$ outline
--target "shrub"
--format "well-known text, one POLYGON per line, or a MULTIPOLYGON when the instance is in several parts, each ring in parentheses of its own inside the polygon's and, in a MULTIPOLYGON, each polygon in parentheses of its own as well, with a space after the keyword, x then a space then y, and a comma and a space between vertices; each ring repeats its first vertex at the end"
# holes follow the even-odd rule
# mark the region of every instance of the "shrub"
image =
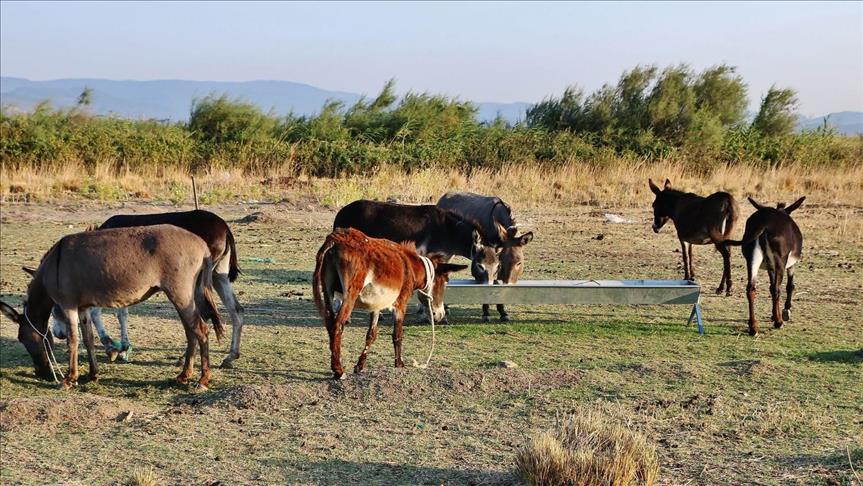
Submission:
POLYGON ((651 485, 656 483, 659 468, 656 451, 643 437, 621 426, 612 423, 595 413, 577 414, 567 419, 556 429, 538 434, 516 454, 516 472, 528 485, 559 486, 651 485))

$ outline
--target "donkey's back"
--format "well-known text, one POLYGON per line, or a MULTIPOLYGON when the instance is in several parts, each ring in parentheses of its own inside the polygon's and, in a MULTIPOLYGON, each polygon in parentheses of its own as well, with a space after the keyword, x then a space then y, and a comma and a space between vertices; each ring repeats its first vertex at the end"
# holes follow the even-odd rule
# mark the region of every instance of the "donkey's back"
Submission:
POLYGON ((190 289, 194 287, 196 277, 202 268, 212 264, 207 244, 193 233, 175 226, 166 224, 150 226, 110 229, 73 234, 62 238, 49 252, 41 263, 37 274, 56 303, 82 307, 124 307, 144 300, 160 289, 190 289))
POLYGON ((479 224, 487 241, 491 244, 498 246, 502 244, 497 224, 501 225, 507 230, 514 227, 516 223, 510 207, 497 196, 487 196, 466 192, 450 192, 443 195, 437 203, 437 207, 452 211, 467 219, 474 220, 479 224))

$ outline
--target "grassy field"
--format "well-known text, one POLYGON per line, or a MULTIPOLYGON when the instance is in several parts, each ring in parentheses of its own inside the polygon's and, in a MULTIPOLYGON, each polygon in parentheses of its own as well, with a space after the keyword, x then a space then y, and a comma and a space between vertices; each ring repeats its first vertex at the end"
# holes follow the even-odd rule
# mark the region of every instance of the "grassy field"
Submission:
MULTIPOLYGON (((763 332, 756 340, 746 335, 745 273, 739 252, 733 254, 734 293, 730 298, 712 295, 721 275, 721 258, 711 247, 695 248, 695 267, 706 290, 703 301, 707 336, 685 325, 689 310, 682 307, 513 307, 511 323, 481 323, 479 307, 453 307, 449 325, 438 328, 436 354, 429 369, 393 369, 388 316, 369 359, 369 371, 337 383, 330 380, 326 334, 311 302, 310 282, 314 255, 331 224, 334 210, 324 202, 287 199, 277 204, 232 203, 209 207, 232 222, 259 211, 254 221, 233 223, 243 272, 236 285, 247 313, 241 358, 235 369, 214 371, 211 391, 199 393, 174 383, 184 335, 175 313, 162 296, 133 308, 130 329, 135 348, 131 364, 101 364, 101 379, 65 393, 33 378, 30 361, 8 320, 0 320, 0 428, 2 435, 0 470, 3 484, 121 484, 142 470, 169 484, 307 483, 311 484, 510 484, 514 453, 533 433, 546 429, 571 412, 588 410, 644 434, 659 450, 662 484, 859 484, 863 469, 863 320, 859 298, 863 289, 863 204, 842 202, 827 193, 811 196, 795 215, 805 235, 804 258, 798 265, 794 320, 777 332, 769 324, 767 275, 761 274, 758 310, 763 332), (515 361, 517 369, 497 369, 500 360, 515 361)), ((527 250, 526 278, 680 278, 680 250, 671 228, 656 236, 650 230, 646 183, 637 195, 583 204, 569 198, 567 204, 515 203, 520 222, 537 233, 527 250), (605 211, 621 214, 634 224, 606 223, 605 211)), ((175 207, 95 202, 9 203, 2 207, 0 291, 4 300, 20 303, 28 281, 19 266, 34 265, 54 240, 121 211, 163 211, 175 207)), ((432 339, 429 326, 414 324, 406 327, 405 362, 424 360, 432 339)), ((365 317, 357 313, 345 336, 345 360, 348 365, 359 355, 365 331, 365 317)), ((210 350, 216 363, 226 353, 228 341, 210 350)), ((106 323, 116 335, 115 318, 106 315, 106 323)), ((741 203, 744 219, 752 209, 741 203)))

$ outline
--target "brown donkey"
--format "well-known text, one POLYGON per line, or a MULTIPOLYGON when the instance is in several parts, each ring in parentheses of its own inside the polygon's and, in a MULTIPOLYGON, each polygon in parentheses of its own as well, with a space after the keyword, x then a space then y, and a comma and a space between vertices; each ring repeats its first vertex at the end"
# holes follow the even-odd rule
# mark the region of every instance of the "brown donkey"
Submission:
POLYGON ((317 254, 313 282, 313 292, 315 303, 328 331, 331 356, 331 368, 336 379, 345 377, 340 357, 342 332, 355 306, 370 311, 369 326, 365 345, 353 372, 360 372, 364 367, 369 349, 377 337, 380 310, 392 309, 394 314, 393 342, 396 368, 404 366, 401 356, 403 323, 409 298, 414 291, 419 291, 420 301, 426 306, 431 298, 433 319, 438 320, 444 316, 443 296, 449 273, 467 268, 467 266, 442 263, 443 256, 436 254, 428 258, 418 255, 413 243, 397 244, 388 240, 368 237, 357 229, 338 228, 329 235, 317 254), (341 304, 335 310, 333 301, 340 298, 341 304))
POLYGON ((658 187, 649 178, 649 186, 655 197, 653 204, 654 219, 653 230, 657 234, 669 219, 673 221, 681 247, 684 270, 684 280, 696 280, 692 254, 692 245, 699 245, 713 243, 723 258, 723 275, 716 293, 730 295, 732 287, 730 256, 730 250, 721 243, 729 238, 738 218, 738 206, 733 196, 725 192, 718 192, 705 197, 672 189, 670 180, 666 179, 663 190, 658 187))
POLYGON ((775 328, 781 328, 786 320, 791 320, 792 296, 795 288, 794 281, 794 265, 801 259, 803 236, 798 226, 789 215, 805 201, 805 195, 787 207, 782 202, 774 209, 760 204, 750 197, 749 201, 757 210, 747 219, 743 239, 739 241, 726 241, 725 244, 732 246, 742 246, 742 251, 747 263, 747 296, 749 307, 749 334, 755 336, 759 332, 754 310, 754 303, 756 295, 756 279, 759 268, 766 266, 770 280, 770 289, 772 300, 772 317, 775 328), (786 271, 788 276, 784 309, 780 314, 781 284, 786 271))
MULTIPOLYGON (((38 377, 50 379, 53 374, 53 365, 49 358, 49 351, 53 359, 53 343, 47 326, 55 303, 66 328, 69 356, 69 372, 61 384, 65 389, 73 386, 78 380, 78 328, 79 314, 92 307, 124 307, 140 303, 161 289, 177 310, 185 329, 187 345, 183 370, 177 378, 183 384, 191 377, 195 343, 200 347, 202 371, 199 386, 206 388, 209 382, 208 328, 203 319, 211 319, 218 339, 223 335, 222 321, 214 303, 212 282, 213 264, 208 247, 200 238, 188 231, 171 225, 152 226, 102 230, 73 234, 62 238, 45 254, 28 287, 27 298, 21 315, 7 304, 0 302, 0 311, 19 325, 18 338, 30 354, 38 377)), ((92 380, 97 379, 97 367, 91 326, 87 323, 82 329, 90 366, 88 377, 92 380)))

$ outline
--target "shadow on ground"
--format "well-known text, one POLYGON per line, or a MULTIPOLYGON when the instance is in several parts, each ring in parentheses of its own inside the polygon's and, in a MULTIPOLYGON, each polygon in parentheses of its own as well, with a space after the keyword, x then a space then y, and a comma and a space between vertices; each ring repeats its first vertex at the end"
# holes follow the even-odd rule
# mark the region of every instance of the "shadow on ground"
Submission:
POLYGON ((264 462, 270 466, 294 468, 302 468, 301 478, 316 484, 329 484, 426 485, 454 484, 477 485, 508 485, 517 484, 513 476, 505 472, 442 468, 408 464, 366 463, 344 461, 336 459, 318 462, 307 462, 297 466, 288 461, 275 459, 264 462))

